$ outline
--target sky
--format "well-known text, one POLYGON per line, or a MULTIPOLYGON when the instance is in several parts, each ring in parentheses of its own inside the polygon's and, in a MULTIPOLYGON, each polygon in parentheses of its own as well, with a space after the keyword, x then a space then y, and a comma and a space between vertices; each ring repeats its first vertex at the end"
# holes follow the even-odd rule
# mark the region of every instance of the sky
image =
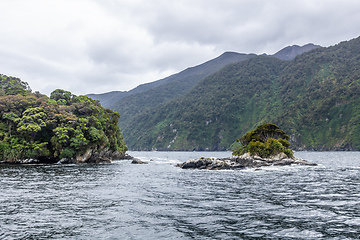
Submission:
POLYGON ((29 84, 32 90, 48 95, 55 89, 63 89, 78 95, 116 91, 127 91, 141 84, 158 80, 221 55, 225 50, 242 53, 273 54, 287 46, 313 43, 326 47, 360 36, 360 0, 354 0, 131 0, 0 0, 0 74, 17 77, 29 84))

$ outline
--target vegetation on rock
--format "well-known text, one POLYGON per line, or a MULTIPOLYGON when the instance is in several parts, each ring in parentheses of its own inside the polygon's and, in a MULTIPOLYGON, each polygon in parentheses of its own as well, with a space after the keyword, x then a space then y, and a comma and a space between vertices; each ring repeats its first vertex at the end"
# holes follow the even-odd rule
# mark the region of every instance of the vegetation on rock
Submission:
POLYGON ((5 162, 15 162, 20 159, 37 159, 41 161, 55 162, 63 158, 74 159, 85 154, 90 150, 94 152, 109 151, 124 153, 127 149, 123 139, 121 131, 117 125, 120 114, 111 110, 103 108, 99 102, 85 96, 77 96, 59 88, 51 93, 50 98, 38 92, 32 93, 27 83, 24 82, 17 78, 0 75, 0 161, 5 162))
POLYGON ((274 156, 280 153, 285 153, 288 157, 293 158, 293 153, 291 149, 289 149, 290 143, 288 142, 289 136, 282 130, 274 124, 270 123, 266 123, 257 127, 256 129, 249 132, 244 135, 239 139, 235 140, 241 144, 233 151, 233 155, 239 156, 245 154, 243 153, 248 153, 252 156, 256 155, 263 158, 266 158, 274 156))

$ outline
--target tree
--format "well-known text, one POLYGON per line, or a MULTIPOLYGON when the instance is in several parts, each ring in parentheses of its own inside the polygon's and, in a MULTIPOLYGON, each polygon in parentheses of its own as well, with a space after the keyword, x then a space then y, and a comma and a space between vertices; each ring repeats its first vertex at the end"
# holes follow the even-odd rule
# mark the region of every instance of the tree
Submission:
POLYGON ((239 139, 235 141, 242 143, 233 151, 233 155, 241 155, 245 153, 250 153, 250 155, 257 155, 261 157, 268 157, 273 156, 280 153, 285 153, 289 157, 293 157, 293 152, 288 148, 290 145, 288 141, 289 137, 287 134, 276 125, 271 123, 267 123, 257 127, 256 129, 251 131, 247 133, 239 139))
POLYGON ((282 130, 276 125, 271 123, 267 123, 257 127, 256 129, 249 132, 240 138, 241 144, 245 145, 249 144, 253 140, 262 142, 263 143, 267 142, 269 138, 279 139, 279 138, 287 140, 289 139, 289 136, 282 130))
POLYGON ((34 142, 35 137, 37 132, 38 132, 42 129, 41 128, 46 126, 46 114, 44 113, 42 108, 38 107, 34 108, 30 108, 24 111, 22 117, 18 119, 17 130, 20 133, 24 135, 26 140, 31 143, 34 142))
POLYGON ((28 84, 28 83, 21 81, 19 78, 11 77, 0 74, 0 87, 1 91, 0 92, 0 96, 9 95, 18 95, 16 94, 24 95, 24 96, 29 94, 30 92, 31 94, 31 90, 28 84))
POLYGON ((12 127, 15 123, 15 122, 19 117, 15 113, 11 112, 9 113, 4 113, 2 117, 2 118, 6 120, 9 127, 9 129, 8 133, 9 137, 11 137, 11 133, 12 127))
POLYGON ((56 101, 59 105, 67 105, 71 104, 71 100, 73 96, 71 93, 71 92, 63 90, 64 89, 55 89, 50 95, 50 99, 52 99, 56 101))
POLYGON ((63 158, 71 159, 83 154, 90 149, 98 152, 111 150, 124 153, 127 149, 117 123, 120 115, 117 113, 102 107, 99 102, 88 97, 84 96, 76 96, 67 91, 60 89, 53 91, 50 98, 38 92, 31 93, 27 84, 17 79, 5 76, 0 74, 0 161, 6 161, 15 162, 20 159, 25 159, 30 158, 55 162, 63 158))

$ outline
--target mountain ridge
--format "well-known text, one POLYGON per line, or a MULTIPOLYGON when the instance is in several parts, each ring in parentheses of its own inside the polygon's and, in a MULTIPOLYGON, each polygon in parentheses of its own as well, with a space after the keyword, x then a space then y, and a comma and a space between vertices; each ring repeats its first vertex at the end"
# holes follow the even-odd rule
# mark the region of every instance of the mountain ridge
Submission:
POLYGON ((360 105, 360 57, 360 37, 326 48, 317 48, 299 55, 291 61, 284 61, 268 56, 257 56, 244 61, 226 66, 219 71, 203 79, 187 93, 170 101, 153 108, 147 109, 136 115, 134 119, 126 125, 121 126, 130 149, 137 150, 223 150, 228 149, 235 139, 260 124, 267 122, 273 122, 290 133, 292 146, 296 149, 317 150, 355 150, 360 149, 360 141, 356 138, 360 133, 360 111, 357 106, 360 105))
MULTIPOLYGON (((258 55, 254 54, 247 54, 234 52, 230 51, 226 51, 217 57, 195 66, 187 68, 179 72, 164 78, 151 82, 142 84, 128 91, 114 91, 98 94, 93 94, 95 93, 85 95, 97 100, 99 100, 102 105, 111 109, 120 110, 122 109, 116 109, 116 102, 118 102, 122 99, 131 95, 141 93, 146 91, 177 80, 190 77, 192 75, 197 75, 201 73, 201 72, 205 74, 201 77, 207 76, 215 72, 226 65, 242 61, 245 56, 249 56, 253 57, 258 55)), ((288 46, 282 49, 276 53, 272 55, 264 55, 271 56, 283 60, 293 60, 296 56, 308 51, 321 47, 320 45, 315 45, 310 43, 300 47, 299 45, 288 46)))
POLYGON ((255 56, 255 54, 244 54, 233 52, 225 52, 217 57, 213 59, 207 61, 201 64, 191 67, 189 67, 177 73, 171 75, 162 79, 147 83, 142 84, 128 91, 113 91, 105 93, 99 94, 88 94, 86 95, 98 101, 105 107, 109 107, 118 101, 122 100, 121 99, 134 94, 138 94, 160 86, 164 84, 170 83, 176 81, 180 79, 185 79, 191 77, 195 75, 200 75, 200 78, 209 75, 214 72, 215 72, 224 66, 228 64, 237 62, 242 60, 248 56, 255 56))
POLYGON ((315 45, 311 43, 301 46, 295 45, 289 46, 284 48, 272 55, 271 56, 275 57, 281 60, 289 61, 294 59, 296 56, 301 55, 301 54, 312 50, 321 47, 320 45, 315 45))

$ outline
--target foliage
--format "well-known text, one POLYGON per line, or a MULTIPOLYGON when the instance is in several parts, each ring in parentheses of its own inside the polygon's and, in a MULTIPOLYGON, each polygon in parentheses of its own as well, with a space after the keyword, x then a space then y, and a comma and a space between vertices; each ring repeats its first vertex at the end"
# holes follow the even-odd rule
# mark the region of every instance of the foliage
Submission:
POLYGON ((283 152, 289 157, 293 157, 293 152, 288 148, 290 144, 287 140, 289 137, 284 131, 274 124, 270 123, 266 123, 257 127, 256 129, 251 131, 247 133, 236 141, 243 143, 239 146, 233 151, 233 155, 241 155, 248 152, 252 156, 256 155, 262 157, 271 157, 283 152))
POLYGON ((19 94, 22 95, 26 95, 31 92, 31 90, 28 84, 28 83, 22 81, 18 78, 13 77, 0 74, 0 96, 11 95, 15 95, 19 94))
POLYGON ((117 125, 120 115, 117 113, 102 107, 99 102, 85 96, 76 96, 65 90, 58 89, 51 93, 50 98, 39 93, 31 93, 27 84, 16 78, 8 77, 1 75, 1 83, 3 87, 3 93, 0 97, 0 161, 4 160, 8 161, 27 158, 46 159, 50 161, 56 161, 62 158, 73 158, 84 153, 90 148, 96 151, 109 148, 110 150, 123 152, 127 151, 120 129, 117 125))
MULTIPOLYGON (((129 117, 122 118, 121 126, 130 148, 136 150, 224 150, 229 148, 237 137, 243 135, 257 126, 270 121, 283 128, 289 135, 289 141, 293 149, 324 150, 360 150, 360 77, 360 37, 350 41, 326 48, 319 48, 298 56, 293 61, 283 61, 267 56, 257 56, 239 63, 229 65, 200 81, 186 93, 155 106, 151 106, 144 104, 145 108, 138 108, 138 104, 131 105, 132 112, 129 117)), ((128 107, 124 97, 123 102, 124 108, 128 107)), ((142 99, 142 95, 137 95, 138 102, 142 99)), ((153 93, 157 95, 163 92, 156 92, 154 88, 153 93)), ((145 102, 151 102, 147 95, 145 102)))
POLYGON ((257 127, 256 129, 251 131, 247 133, 242 137, 241 136, 240 140, 243 145, 247 145, 248 144, 252 141, 260 141, 264 143, 268 141, 269 139, 280 138, 284 142, 289 139, 289 136, 285 134, 285 132, 279 128, 279 127, 274 124, 270 123, 266 123, 257 127))

